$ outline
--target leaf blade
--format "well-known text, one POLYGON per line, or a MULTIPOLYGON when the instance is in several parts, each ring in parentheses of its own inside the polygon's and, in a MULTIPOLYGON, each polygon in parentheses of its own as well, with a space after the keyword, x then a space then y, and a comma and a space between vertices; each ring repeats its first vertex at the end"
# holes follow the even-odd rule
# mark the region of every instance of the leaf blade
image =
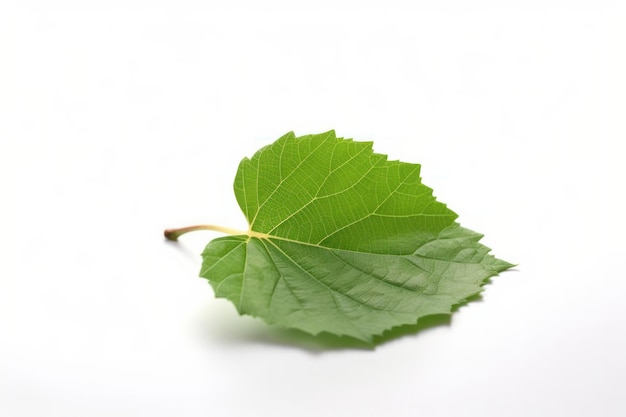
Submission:
POLYGON ((217 296, 229 299, 240 313, 259 317, 270 323, 315 334, 322 332, 345 335, 371 343, 374 337, 393 327, 405 324, 415 324, 420 317, 435 314, 449 314, 453 306, 481 291, 484 281, 513 265, 489 255, 490 249, 479 243, 482 235, 461 227, 455 221, 458 215, 434 198, 431 189, 420 182, 420 165, 388 160, 386 156, 374 153, 370 142, 359 142, 336 137, 334 130, 321 134, 296 137, 292 131, 240 163, 234 185, 237 200, 250 225, 249 235, 215 239, 205 249, 201 275, 209 280, 217 296))

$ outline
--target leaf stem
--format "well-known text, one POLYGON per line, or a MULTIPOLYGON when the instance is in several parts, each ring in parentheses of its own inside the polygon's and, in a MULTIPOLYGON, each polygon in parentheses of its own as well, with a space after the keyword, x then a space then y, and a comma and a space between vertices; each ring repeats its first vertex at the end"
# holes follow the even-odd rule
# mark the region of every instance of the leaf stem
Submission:
POLYGON ((165 238, 172 241, 177 241, 180 236, 186 233, 194 231, 203 230, 207 230, 221 232, 232 235, 248 235, 249 232, 239 230, 220 226, 212 225, 195 225, 181 228, 169 229, 165 229, 164 234, 165 238))

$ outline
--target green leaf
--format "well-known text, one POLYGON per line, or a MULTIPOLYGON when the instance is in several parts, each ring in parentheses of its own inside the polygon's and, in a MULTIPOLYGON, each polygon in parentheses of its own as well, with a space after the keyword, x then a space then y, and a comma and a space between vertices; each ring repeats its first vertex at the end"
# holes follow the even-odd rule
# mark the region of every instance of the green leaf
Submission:
POLYGON ((203 253, 203 263, 200 275, 208 279, 218 297, 227 298, 235 305, 239 313, 259 317, 269 323, 315 334, 322 332, 348 336, 368 342, 388 329, 405 324, 415 324, 420 317, 436 314, 450 314, 452 307, 481 291, 481 285, 490 277, 513 266, 488 254, 490 249, 479 243, 481 235, 459 226, 455 221, 457 215, 433 197, 431 189, 421 183, 420 165, 388 160, 386 156, 374 153, 370 142, 360 142, 339 138, 332 132, 298 137, 289 133, 240 163, 234 183, 236 198, 249 223, 249 230, 238 235, 217 238, 209 243, 203 253))

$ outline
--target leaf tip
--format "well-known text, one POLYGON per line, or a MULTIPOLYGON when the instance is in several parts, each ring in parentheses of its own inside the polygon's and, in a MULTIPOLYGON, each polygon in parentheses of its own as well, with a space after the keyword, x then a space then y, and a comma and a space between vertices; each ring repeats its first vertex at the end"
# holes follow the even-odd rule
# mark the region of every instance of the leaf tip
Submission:
POLYGON ((517 267, 520 264, 516 264, 510 263, 506 261, 498 259, 496 259, 494 266, 498 271, 499 272, 503 272, 503 271, 517 267))

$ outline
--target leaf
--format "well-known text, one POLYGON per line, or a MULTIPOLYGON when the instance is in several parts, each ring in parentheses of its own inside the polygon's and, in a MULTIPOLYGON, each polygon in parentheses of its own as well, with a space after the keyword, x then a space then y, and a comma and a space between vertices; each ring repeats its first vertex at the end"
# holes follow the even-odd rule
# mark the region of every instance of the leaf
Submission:
POLYGON ((450 314, 452 307, 481 291, 481 286, 490 277, 513 266, 490 255, 490 249, 479 243, 482 235, 461 227, 455 221, 457 215, 433 197, 431 189, 421 183, 420 165, 388 160, 386 156, 374 153, 370 142, 358 142, 337 137, 331 132, 299 137, 289 133, 240 162, 234 185, 236 198, 249 223, 249 230, 238 235, 217 238, 209 243, 203 253, 201 276, 208 279, 218 297, 228 298, 240 313, 260 317, 270 324, 299 329, 315 335, 321 332, 348 336, 372 343, 374 337, 393 327, 405 324, 415 324, 420 317, 436 314, 450 314))

